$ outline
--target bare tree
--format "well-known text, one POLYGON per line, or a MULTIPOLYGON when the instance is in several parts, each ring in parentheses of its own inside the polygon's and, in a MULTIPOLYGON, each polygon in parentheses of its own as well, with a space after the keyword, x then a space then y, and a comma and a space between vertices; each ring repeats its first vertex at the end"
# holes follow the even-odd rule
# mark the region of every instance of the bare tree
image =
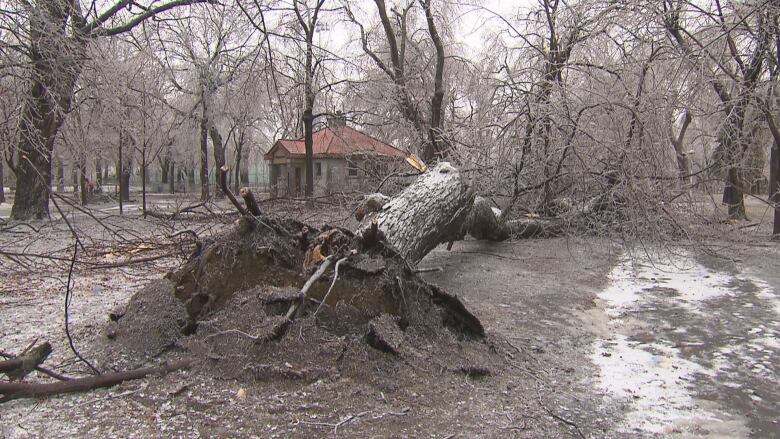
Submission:
POLYGON ((418 47, 412 37, 409 23, 417 3, 412 0, 405 2, 400 9, 392 9, 389 13, 385 0, 374 0, 384 38, 381 51, 372 47, 370 29, 357 19, 349 4, 345 4, 346 15, 359 29, 362 49, 373 62, 394 84, 398 108, 405 119, 410 122, 424 142, 420 152, 421 158, 427 162, 435 162, 449 155, 450 141, 444 136, 443 121, 443 104, 445 100, 445 48, 430 0, 419 0, 419 5, 424 15, 427 32, 433 47, 431 56, 434 64, 432 90, 427 105, 422 105, 415 95, 418 91, 411 85, 414 81, 409 75, 409 58, 407 54, 409 45, 417 51, 418 47), (380 53, 387 51, 390 60, 385 59, 380 53))
POLYGON ((25 28, 19 28, 14 41, 6 45, 10 49, 17 48, 27 56, 29 86, 19 118, 19 138, 16 147, 19 160, 14 169, 18 183, 18 188, 11 215, 15 219, 43 218, 48 216, 48 203, 51 180, 51 157, 56 136, 72 103, 75 84, 82 71, 87 54, 87 45, 96 38, 112 36, 128 32, 150 18, 177 7, 205 1, 195 0, 152 1, 146 4, 120 0, 102 11, 98 11, 94 4, 84 11, 79 0, 42 0, 30 5, 16 3, 14 10, 3 10, 4 14, 13 15, 16 23, 25 23, 25 28))
POLYGON ((735 219, 746 218, 743 193, 749 188, 739 168, 750 147, 750 137, 747 116, 755 101, 755 94, 759 85, 770 40, 767 12, 758 9, 758 5, 741 4, 716 0, 711 11, 694 5, 687 14, 700 14, 699 18, 699 29, 686 28, 686 13, 683 9, 687 2, 680 0, 667 0, 662 3, 661 17, 666 31, 684 54, 693 62, 701 62, 710 72, 709 81, 714 92, 721 101, 721 108, 725 116, 720 135, 718 153, 725 180, 723 200, 728 207, 729 217, 735 219))

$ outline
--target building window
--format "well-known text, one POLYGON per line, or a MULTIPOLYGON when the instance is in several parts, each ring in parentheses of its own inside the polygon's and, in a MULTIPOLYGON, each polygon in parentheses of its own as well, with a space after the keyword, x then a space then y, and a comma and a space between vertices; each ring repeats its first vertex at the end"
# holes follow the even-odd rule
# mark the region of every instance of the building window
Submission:
POLYGON ((358 175, 358 170, 357 165, 355 162, 348 160, 347 163, 347 175, 350 177, 357 177, 358 175))
POLYGON ((322 175, 322 166, 321 162, 315 162, 314 167, 314 172, 316 177, 321 177, 322 175))

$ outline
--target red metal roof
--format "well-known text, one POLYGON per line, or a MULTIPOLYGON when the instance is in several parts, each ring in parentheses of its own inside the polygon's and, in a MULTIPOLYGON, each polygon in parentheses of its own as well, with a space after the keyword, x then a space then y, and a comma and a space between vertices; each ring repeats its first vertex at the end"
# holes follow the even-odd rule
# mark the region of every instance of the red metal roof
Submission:
MULTIPOLYGON (((404 158, 407 154, 400 150, 350 127, 346 126, 333 127, 326 127, 313 133, 313 152, 315 156, 321 156, 341 157, 352 154, 374 154, 404 158)), ((277 147, 282 147, 292 156, 305 156, 305 146, 304 139, 280 139, 265 155, 265 159, 270 159, 277 147)))

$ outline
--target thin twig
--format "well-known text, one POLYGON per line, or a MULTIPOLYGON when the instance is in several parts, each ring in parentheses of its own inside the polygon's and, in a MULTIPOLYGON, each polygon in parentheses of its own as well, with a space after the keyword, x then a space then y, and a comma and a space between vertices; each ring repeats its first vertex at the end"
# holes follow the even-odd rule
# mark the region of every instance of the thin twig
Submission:
POLYGON ((575 429, 578 436, 582 439, 586 439, 585 435, 582 432, 576 423, 556 414, 543 403, 541 393, 537 390, 539 404, 548 414, 548 415, 561 422, 575 429))
POLYGON ((78 352, 70 332, 69 325, 69 309, 72 298, 72 292, 71 287, 74 269, 78 255, 78 245, 74 245, 74 251, 68 272, 68 276, 66 286, 66 291, 64 307, 65 331, 70 347, 75 356, 79 359, 98 375, 100 375, 100 371, 96 368, 78 352))

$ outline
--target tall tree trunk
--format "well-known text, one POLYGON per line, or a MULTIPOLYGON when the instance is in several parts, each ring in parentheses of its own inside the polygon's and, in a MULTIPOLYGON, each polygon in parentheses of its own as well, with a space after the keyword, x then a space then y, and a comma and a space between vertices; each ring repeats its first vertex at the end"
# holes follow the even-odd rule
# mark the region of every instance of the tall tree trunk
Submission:
POLYGON ((692 119, 689 109, 684 109, 683 121, 680 130, 677 136, 671 135, 670 139, 675 151, 676 158, 680 183, 684 186, 690 185, 691 181, 690 172, 690 159, 687 152, 685 149, 684 138, 687 130, 692 120, 692 119))
POLYGON ((780 235, 780 155, 779 151, 780 145, 777 140, 775 141, 771 150, 770 163, 770 170, 769 187, 770 199, 774 206, 773 235, 780 235))
POLYGON ((121 200, 129 202, 130 200, 130 188, 132 169, 132 164, 131 162, 127 165, 123 167, 121 178, 120 192, 121 200))
POLYGON ((209 199, 209 184, 208 161, 208 128, 207 123, 205 102, 202 105, 202 112, 200 124, 200 172, 201 194, 201 200, 205 201, 209 199))
POLYGON ((165 157, 164 157, 160 160, 161 180, 161 184, 166 185, 164 184, 168 184, 169 173, 170 165, 170 161, 166 155, 165 157))
MULTIPOLYGON (((209 135, 212 141, 215 164, 215 169, 220 170, 225 164, 225 152, 222 138, 215 124, 211 124, 209 128, 209 135)), ((221 198, 225 196, 217 184, 214 192, 216 197, 221 198)))
MULTIPOLYGON (((305 134, 304 138, 305 142, 305 196, 310 198, 313 194, 313 120, 314 120, 312 107, 307 107, 304 112, 303 118, 305 134)), ((313 99, 311 103, 313 107, 313 99)))
POLYGON ((304 92, 304 105, 302 119, 304 127, 305 161, 305 196, 310 198, 313 194, 314 184, 313 141, 314 107, 316 97, 316 93, 314 89, 314 81, 316 66, 314 62, 314 45, 313 40, 317 27, 318 16, 321 8, 326 0, 317 0, 313 9, 307 19, 304 18, 299 9, 298 1, 293 2, 294 10, 299 23, 305 33, 306 41, 305 53, 304 92))
POLYGON ((431 101, 431 119, 429 131, 429 141, 426 147, 423 160, 432 161, 438 161, 446 157, 448 149, 445 144, 442 128, 442 110, 444 96, 443 79, 444 64, 445 58, 444 47, 437 30, 430 6, 431 0, 420 0, 420 3, 423 8, 425 13, 428 30, 436 51, 436 63, 434 77, 434 91, 431 101))
POLYGON ((102 160, 99 158, 95 160, 96 181, 95 192, 102 192, 102 189, 104 182, 102 164, 102 160))
POLYGON ((147 143, 145 138, 143 144, 141 158, 142 159, 141 164, 142 193, 142 216, 146 219, 147 211, 147 168, 146 155, 147 143))
POLYGON ((5 202, 6 201, 4 192, 5 182, 5 176, 4 169, 5 165, 6 164, 1 161, 0 162, 0 204, 5 202))
POLYGON ((130 201, 130 179, 132 171, 132 157, 127 154, 125 142, 127 141, 129 136, 122 130, 120 130, 119 143, 119 160, 117 170, 117 182, 119 191, 120 213, 123 213, 123 202, 130 201))
POLYGON ((171 194, 175 194, 175 185, 176 177, 175 179, 176 173, 175 164, 173 160, 170 160, 170 170, 169 189, 169 193, 171 194))
POLYGON ((304 129, 305 159, 305 196, 310 198, 313 194, 313 181, 314 177, 313 164, 313 134, 315 94, 313 87, 313 39, 313 29, 307 36, 305 84, 305 105, 302 118, 304 129))
POLYGON ((727 171, 726 178, 726 184, 723 197, 724 201, 728 208, 728 217, 731 219, 747 219, 744 202, 744 195, 741 189, 742 185, 741 179, 739 177, 739 169, 734 166, 730 166, 727 171))
POLYGON ((76 194, 79 192, 80 182, 80 165, 75 159, 71 163, 71 181, 73 189, 73 193, 76 194))
POLYGON ((58 157, 57 164, 57 173, 56 178, 57 188, 57 192, 61 194, 65 192, 65 178, 64 163, 62 159, 58 157))
POLYGON ((243 182, 242 175, 242 158, 244 139, 244 133, 242 129, 236 141, 235 168, 235 173, 234 192, 238 193, 241 185, 243 182))
POLYGON ((86 158, 82 157, 78 166, 80 201, 82 206, 88 205, 88 198, 89 194, 88 192, 87 177, 88 179, 86 158))
POLYGON ((49 216, 49 199, 51 187, 51 170, 52 153, 57 132, 64 121, 64 116, 70 108, 76 80, 80 73, 84 57, 85 39, 67 36, 65 30, 69 17, 69 3, 56 0, 40 0, 31 7, 29 23, 29 48, 27 52, 31 60, 30 88, 24 101, 19 120, 17 149, 20 159, 15 169, 17 191, 10 217, 17 220, 42 219, 49 216))

